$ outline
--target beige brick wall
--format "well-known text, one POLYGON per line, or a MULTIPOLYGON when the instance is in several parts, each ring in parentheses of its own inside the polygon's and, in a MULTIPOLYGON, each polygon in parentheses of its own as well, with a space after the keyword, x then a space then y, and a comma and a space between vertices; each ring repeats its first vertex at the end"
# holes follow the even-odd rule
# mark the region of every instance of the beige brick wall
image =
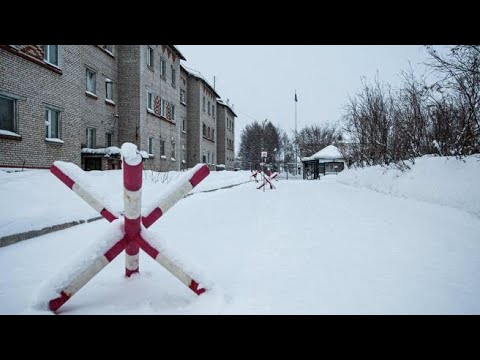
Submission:
MULTIPOLYGON (((59 50, 61 71, 55 71, 30 60, 14 53, 4 48, 0 48, 0 92, 20 97, 17 101, 17 116, 18 126, 17 133, 21 136, 21 140, 15 140, 0 138, 0 165, 18 167, 23 165, 31 167, 49 167, 56 160, 70 161, 80 166, 80 144, 81 140, 78 134, 82 132, 81 122, 80 85, 78 77, 78 72, 81 66, 81 56, 79 46, 69 45, 60 45, 59 50), (45 140, 45 108, 48 104, 61 110, 61 137, 63 144, 52 143, 45 140)), ((27 48, 28 55, 34 55, 39 59, 43 59, 42 46, 31 46, 27 48)))

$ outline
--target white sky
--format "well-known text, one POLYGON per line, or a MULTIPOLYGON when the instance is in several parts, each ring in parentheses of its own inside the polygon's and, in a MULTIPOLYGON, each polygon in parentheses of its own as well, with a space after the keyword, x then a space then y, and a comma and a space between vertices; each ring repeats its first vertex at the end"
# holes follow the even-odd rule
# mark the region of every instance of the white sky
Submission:
POLYGON ((216 77, 216 90, 225 99, 230 99, 238 116, 236 126, 236 150, 238 150, 240 134, 245 125, 255 120, 261 121, 266 118, 290 133, 295 127, 294 93, 297 89, 297 126, 299 131, 303 126, 316 123, 335 122, 340 119, 348 94, 354 95, 361 87, 361 76, 372 80, 378 71, 380 79, 393 85, 400 85, 400 71, 408 69, 410 61, 413 68, 422 74, 425 68, 420 64, 428 58, 424 46, 414 45, 358 45, 352 46, 308 45, 181 45, 178 47, 187 59, 185 65, 201 72, 206 79, 213 85, 213 78, 216 77))

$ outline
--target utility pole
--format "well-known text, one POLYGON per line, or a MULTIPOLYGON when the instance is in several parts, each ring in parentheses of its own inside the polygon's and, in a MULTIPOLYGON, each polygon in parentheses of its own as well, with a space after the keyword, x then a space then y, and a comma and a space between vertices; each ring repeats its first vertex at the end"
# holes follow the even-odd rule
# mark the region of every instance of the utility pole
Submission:
POLYGON ((298 156, 298 152, 297 133, 297 100, 296 89, 295 92, 295 175, 299 174, 298 173, 298 166, 297 162, 298 156))

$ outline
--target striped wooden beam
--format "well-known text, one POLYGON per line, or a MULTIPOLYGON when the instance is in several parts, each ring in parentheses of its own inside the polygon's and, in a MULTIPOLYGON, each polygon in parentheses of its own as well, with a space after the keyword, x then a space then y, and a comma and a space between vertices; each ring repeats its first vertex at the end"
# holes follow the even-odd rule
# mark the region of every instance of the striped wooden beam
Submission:
POLYGON ((117 256, 126 247, 126 240, 125 237, 117 242, 106 252, 102 255, 92 259, 89 265, 80 273, 75 276, 59 293, 60 296, 49 301, 49 310, 56 311, 97 274, 117 256))
POLYGON ((128 277, 135 273, 139 272, 139 246, 134 240, 136 235, 140 234, 141 228, 141 211, 142 189, 142 173, 143 167, 142 158, 136 149, 130 151, 129 156, 123 156, 124 146, 122 146, 123 171, 124 189, 124 206, 125 228, 126 237, 125 260, 125 273, 128 277))
POLYGON ((206 289, 200 286, 199 282, 195 281, 192 276, 178 266, 175 261, 173 261, 159 251, 150 243, 144 239, 140 235, 136 240, 139 245, 142 249, 144 251, 173 275, 193 291, 195 294, 200 295, 206 291, 206 289))
POLYGON ((148 228, 172 207, 177 202, 202 181, 206 177, 209 175, 210 171, 206 164, 198 164, 189 171, 182 181, 177 182, 173 187, 171 187, 167 193, 163 194, 161 199, 154 206, 153 210, 150 211, 148 215, 142 217, 142 222, 145 227, 148 228))
POLYGON ((51 173, 54 175, 86 202, 108 221, 111 222, 118 218, 112 213, 114 212, 108 209, 108 208, 92 195, 88 191, 85 187, 71 179, 74 176, 70 176, 64 171, 57 167, 54 162, 50 169, 51 173))

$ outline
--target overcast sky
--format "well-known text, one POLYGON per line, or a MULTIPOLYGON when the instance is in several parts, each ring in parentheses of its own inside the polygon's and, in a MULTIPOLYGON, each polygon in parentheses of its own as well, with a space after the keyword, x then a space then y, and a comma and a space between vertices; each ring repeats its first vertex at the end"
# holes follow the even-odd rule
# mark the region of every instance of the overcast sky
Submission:
POLYGON ((252 45, 180 45, 178 47, 187 60, 184 64, 188 67, 200 71, 207 80, 213 85, 215 75, 215 88, 224 100, 230 99, 238 116, 236 120, 236 142, 235 147, 238 152, 240 134, 245 125, 255 120, 262 121, 266 118, 290 133, 295 127, 294 93, 296 88, 298 98, 297 109, 297 128, 316 123, 335 122, 341 118, 343 105, 347 102, 348 94, 354 95, 361 87, 361 76, 372 80, 378 71, 380 79, 395 86, 400 84, 400 71, 408 69, 410 63, 419 73, 423 73, 424 67, 420 64, 427 59, 426 50, 421 46, 379 45, 371 46, 357 45, 353 46, 297 45, 292 46, 252 45))

